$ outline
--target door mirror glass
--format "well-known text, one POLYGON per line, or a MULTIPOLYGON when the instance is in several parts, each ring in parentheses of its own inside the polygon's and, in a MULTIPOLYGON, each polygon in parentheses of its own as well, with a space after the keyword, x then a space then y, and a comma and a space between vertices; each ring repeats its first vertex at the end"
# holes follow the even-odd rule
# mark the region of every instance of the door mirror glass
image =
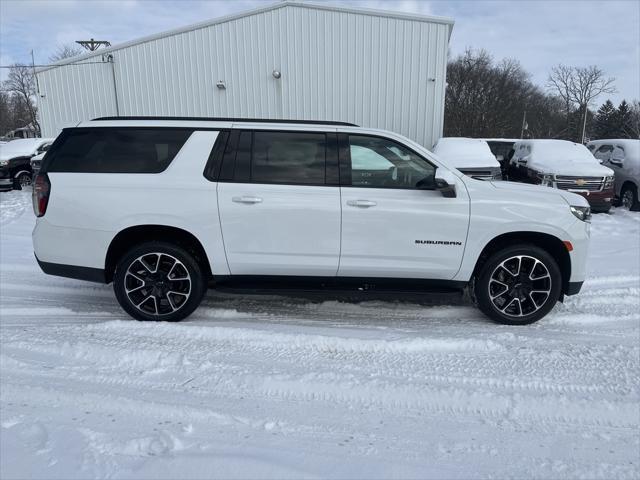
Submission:
POLYGON ((436 185, 435 176, 428 176, 418 181, 416 185, 416 188, 426 190, 432 190, 436 189, 436 185))

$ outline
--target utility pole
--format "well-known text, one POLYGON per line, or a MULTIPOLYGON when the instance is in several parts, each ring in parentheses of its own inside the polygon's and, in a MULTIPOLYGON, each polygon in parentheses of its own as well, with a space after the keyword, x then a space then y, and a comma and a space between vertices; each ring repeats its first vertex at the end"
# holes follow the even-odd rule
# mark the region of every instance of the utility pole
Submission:
POLYGON ((523 118, 521 132, 521 139, 523 139, 525 129, 526 130, 528 130, 528 125, 526 121, 526 110, 524 110, 523 114, 523 118))
POLYGON ((587 122, 587 110, 588 112, 587 104, 585 104, 584 107, 584 114, 581 139, 581 144, 584 144, 585 142, 586 120, 587 122))
POLYGON ((37 95, 40 96, 39 83, 38 79, 36 75, 35 68, 34 51, 32 50, 31 49, 32 68, 32 72, 35 80, 36 90, 37 95))
POLYGON ((110 42, 108 41, 95 40, 92 38, 89 40, 82 40, 74 42, 77 43, 86 49, 93 52, 102 46, 107 47, 111 46, 110 42))
MULTIPOLYGON (((34 52, 32 48, 31 52, 32 64, 32 72, 34 79, 36 88, 36 92, 38 99, 36 105, 39 101, 40 96, 41 98, 39 87, 39 82, 35 71, 35 67, 34 52)), ((36 131, 36 135, 40 136, 41 132, 40 125, 37 118, 37 113, 40 109, 38 108, 35 115, 33 120, 34 128, 36 131)))

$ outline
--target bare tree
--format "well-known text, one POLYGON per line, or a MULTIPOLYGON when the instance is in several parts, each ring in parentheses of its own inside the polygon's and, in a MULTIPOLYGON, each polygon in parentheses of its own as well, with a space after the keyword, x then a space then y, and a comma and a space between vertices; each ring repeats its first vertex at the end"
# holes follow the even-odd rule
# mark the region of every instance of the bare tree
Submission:
POLYGON ((564 100, 568 106, 572 105, 578 108, 582 116, 582 121, 580 141, 584 142, 585 138, 586 124, 589 106, 595 101, 598 96, 605 93, 609 94, 617 92, 614 86, 615 78, 605 78, 604 73, 601 69, 594 65, 586 67, 570 67, 562 65, 554 67, 548 81, 548 86, 564 100))
POLYGON ((84 51, 81 47, 69 44, 58 46, 57 50, 49 57, 49 62, 56 62, 68 58, 74 57, 82 54, 84 51))
POLYGON ((35 103, 35 98, 36 94, 34 73, 31 66, 15 64, 10 67, 8 76, 4 83, 3 87, 5 91, 13 94, 17 100, 26 110, 28 114, 28 120, 33 126, 37 135, 40 136, 40 126, 37 117, 37 107, 35 103))
POLYGON ((529 75, 515 59, 506 59, 496 63, 485 50, 476 51, 468 49, 465 53, 449 61, 447 69, 447 86, 445 98, 444 130, 446 136, 495 137, 520 137, 523 114, 526 109, 528 128, 527 135, 534 138, 541 137, 555 137, 562 129, 562 106, 557 98, 548 96, 531 82, 529 75))
POLYGON ((562 100, 565 108, 566 122, 566 132, 567 136, 571 130, 571 117, 573 102, 571 91, 572 90, 573 76, 573 68, 561 64, 553 68, 547 83, 547 87, 562 100))

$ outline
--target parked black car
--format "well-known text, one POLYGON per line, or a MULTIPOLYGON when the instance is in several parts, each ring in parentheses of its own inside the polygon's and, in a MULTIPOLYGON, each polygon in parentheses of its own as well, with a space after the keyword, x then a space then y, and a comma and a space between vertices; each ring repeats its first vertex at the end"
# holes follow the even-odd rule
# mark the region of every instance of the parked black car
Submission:
POLYGON ((509 167, 509 163, 514 152, 513 147, 517 139, 494 138, 494 139, 487 138, 485 139, 497 161, 500 163, 503 177, 504 179, 508 179, 509 167))
POLYGON ((31 184, 32 178, 31 159, 33 156, 44 152, 48 146, 52 143, 53 139, 43 138, 31 138, 27 139, 17 139, 0 145, 0 191, 6 191, 14 189, 20 189, 31 184))

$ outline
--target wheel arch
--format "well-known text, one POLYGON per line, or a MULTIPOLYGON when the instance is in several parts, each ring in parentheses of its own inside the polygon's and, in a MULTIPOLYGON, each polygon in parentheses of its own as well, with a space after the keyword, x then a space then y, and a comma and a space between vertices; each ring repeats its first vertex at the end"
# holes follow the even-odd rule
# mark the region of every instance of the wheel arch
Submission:
POLYGON ((621 195, 627 186, 628 187, 635 188, 637 192, 638 190, 638 185, 632 180, 628 179, 624 181, 620 189, 621 195))
POLYGON ((119 259, 131 248, 136 245, 149 241, 161 241, 171 243, 183 248, 192 254, 208 278, 212 277, 211 265, 203 245, 195 235, 188 231, 177 227, 163 225, 149 224, 147 225, 138 225, 126 228, 120 231, 112 240, 107 250, 105 261, 105 278, 107 283, 112 282, 116 265, 119 259))
POLYGON ((541 248, 548 252, 557 262, 562 275, 562 294, 567 293, 571 276, 571 259, 567 248, 562 240, 555 236, 547 233, 527 231, 519 231, 505 233, 497 236, 487 243, 479 256, 473 271, 472 277, 477 277, 488 258, 494 253, 505 247, 517 244, 532 244, 541 248))

